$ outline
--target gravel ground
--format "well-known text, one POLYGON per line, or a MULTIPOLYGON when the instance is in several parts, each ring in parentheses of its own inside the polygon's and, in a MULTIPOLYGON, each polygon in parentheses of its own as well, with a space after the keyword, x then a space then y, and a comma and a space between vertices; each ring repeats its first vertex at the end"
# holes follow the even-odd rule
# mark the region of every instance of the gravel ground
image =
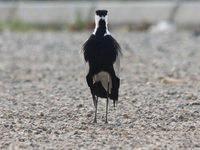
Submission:
POLYGON ((46 149, 50 150, 65 149, 152 149, 156 150, 163 149, 200 149, 200 65, 199 61, 200 57, 200 37, 195 37, 189 32, 179 32, 167 34, 152 34, 145 32, 119 33, 115 31, 112 35, 121 43, 124 55, 122 62, 122 76, 119 101, 115 111, 111 100, 108 118, 109 124, 104 124, 106 100, 100 99, 99 103, 97 124, 92 124, 94 112, 93 104, 89 89, 86 83, 83 61, 79 56, 79 51, 82 44, 89 36, 91 32, 87 32, 75 33, 71 32, 39 33, 20 33, 0 32, 0 149, 46 149), (168 77, 179 80, 183 83, 162 83, 163 79, 168 81, 168 77))

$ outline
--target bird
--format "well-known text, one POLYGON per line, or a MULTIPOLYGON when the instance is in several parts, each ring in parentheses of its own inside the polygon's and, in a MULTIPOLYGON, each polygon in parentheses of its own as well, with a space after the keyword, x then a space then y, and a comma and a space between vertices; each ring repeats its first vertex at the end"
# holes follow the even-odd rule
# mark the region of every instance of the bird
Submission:
POLYGON ((114 107, 115 109, 116 103, 118 100, 118 96, 120 84, 120 79, 119 75, 120 71, 120 60, 122 56, 121 48, 119 43, 118 43, 116 39, 113 38, 108 30, 108 17, 107 15, 108 11, 106 10, 96 10, 95 19, 95 26, 94 31, 92 34, 83 44, 81 51, 83 55, 85 61, 86 75, 86 80, 91 92, 95 109, 94 122, 95 123, 97 123, 97 114, 98 98, 106 98, 106 114, 105 123, 108 123, 108 104, 109 99, 113 100, 114 107))

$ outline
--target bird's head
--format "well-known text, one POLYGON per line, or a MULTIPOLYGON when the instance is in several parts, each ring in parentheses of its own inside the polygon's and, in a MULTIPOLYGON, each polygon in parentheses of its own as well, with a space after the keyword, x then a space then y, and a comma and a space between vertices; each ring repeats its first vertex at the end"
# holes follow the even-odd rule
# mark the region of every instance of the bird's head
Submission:
POLYGON ((101 28, 105 28, 105 31, 104 36, 109 34, 107 26, 108 23, 107 18, 107 12, 109 11, 105 10, 96 10, 95 21, 95 29, 93 34, 95 35, 98 29, 101 28))
POLYGON ((107 16, 107 12, 109 11, 105 10, 96 10, 96 15, 100 17, 104 17, 107 16))

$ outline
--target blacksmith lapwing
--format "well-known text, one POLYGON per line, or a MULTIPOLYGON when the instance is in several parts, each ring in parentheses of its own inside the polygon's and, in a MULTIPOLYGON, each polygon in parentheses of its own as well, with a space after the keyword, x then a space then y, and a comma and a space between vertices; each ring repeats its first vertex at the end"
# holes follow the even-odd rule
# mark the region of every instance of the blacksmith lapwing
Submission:
POLYGON ((120 70, 120 58, 122 54, 120 46, 116 40, 111 36, 108 30, 107 23, 108 25, 107 18, 107 10, 98 10, 96 11, 95 20, 95 28, 93 33, 89 38, 83 45, 82 48, 82 52, 85 60, 87 71, 86 77, 87 83, 90 88, 95 108, 95 112, 94 123, 97 123, 97 111, 98 97, 105 98, 107 99, 106 108, 106 118, 105 123, 108 123, 107 119, 108 109, 108 102, 109 98, 113 100, 114 106, 115 107, 116 102, 118 99, 118 91, 120 84, 119 72, 120 70))

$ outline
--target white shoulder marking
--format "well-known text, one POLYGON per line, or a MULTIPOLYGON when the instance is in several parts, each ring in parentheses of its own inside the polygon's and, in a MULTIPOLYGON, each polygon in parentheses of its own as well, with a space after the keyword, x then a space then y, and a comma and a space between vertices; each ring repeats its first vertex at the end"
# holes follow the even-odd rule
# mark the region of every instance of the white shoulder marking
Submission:
POLYGON ((109 31, 107 29, 106 32, 104 35, 105 36, 110 35, 109 31))

